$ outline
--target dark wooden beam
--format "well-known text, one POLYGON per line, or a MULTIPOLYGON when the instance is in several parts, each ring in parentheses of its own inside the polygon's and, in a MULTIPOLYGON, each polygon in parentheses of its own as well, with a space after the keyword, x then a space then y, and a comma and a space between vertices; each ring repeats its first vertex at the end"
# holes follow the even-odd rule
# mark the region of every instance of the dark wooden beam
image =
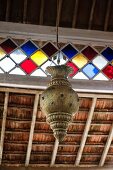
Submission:
POLYGON ((43 25, 43 20, 44 8, 44 0, 41 0, 40 15, 39 21, 39 25, 43 25))
POLYGON ((56 0, 58 1, 57 6, 57 11, 56 24, 57 25, 59 26, 60 22, 61 13, 63 0, 56 0))
POLYGON ((75 28, 76 26, 77 17, 78 7, 79 1, 77 0, 75 2, 75 4, 73 16, 72 24, 72 28, 75 28))
POLYGON ((7 0, 6 10, 6 14, 5 19, 8 23, 9 20, 10 10, 11 5, 11 1, 9 0, 7 0))
MULTIPOLYGON (((70 166, 65 167, 61 166, 57 166, 59 167, 39 167, 40 170, 112 170, 113 168, 113 166, 99 167, 76 167, 78 168, 70 166)), ((20 167, 14 166, 16 167, 10 166, 2 166, 1 165, 0 170, 37 170, 37 167, 26 167, 28 168, 24 167, 20 167)))
POLYGON ((106 13, 104 27, 104 31, 107 31, 109 18, 111 6, 112 0, 108 0, 108 3, 106 13))
POLYGON ((97 0, 93 0, 92 3, 92 5, 90 15, 89 22, 88 29, 91 29, 93 17, 95 7, 96 1, 97 0))
POLYGON ((26 23, 27 17, 27 5, 28 1, 27 3, 28 0, 24 0, 24 4, 23 17, 23 23, 26 23))

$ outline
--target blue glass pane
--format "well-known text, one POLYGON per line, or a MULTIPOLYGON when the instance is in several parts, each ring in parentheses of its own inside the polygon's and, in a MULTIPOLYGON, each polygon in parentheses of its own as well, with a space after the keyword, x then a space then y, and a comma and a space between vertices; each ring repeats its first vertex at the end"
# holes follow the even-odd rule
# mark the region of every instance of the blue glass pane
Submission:
POLYGON ((64 48, 63 47, 62 52, 70 59, 78 53, 78 51, 74 48, 73 48, 71 44, 69 44, 64 48))
POLYGON ((29 56, 33 53, 38 49, 31 41, 26 42, 24 45, 21 46, 21 47, 24 52, 29 56))
POLYGON ((99 71, 93 64, 90 63, 84 67, 83 70, 83 71, 90 79, 94 77, 99 71))
POLYGON ((109 47, 107 47, 101 54, 109 61, 111 61, 113 58, 113 50, 109 47))

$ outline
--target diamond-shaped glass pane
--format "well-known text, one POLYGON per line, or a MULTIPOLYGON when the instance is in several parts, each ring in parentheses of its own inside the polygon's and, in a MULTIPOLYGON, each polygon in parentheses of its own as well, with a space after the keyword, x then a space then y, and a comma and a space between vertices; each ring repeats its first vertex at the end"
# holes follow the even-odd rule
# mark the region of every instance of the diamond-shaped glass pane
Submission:
POLYGON ((63 56, 64 55, 60 52, 61 53, 57 53, 52 59, 56 65, 61 65, 65 64, 68 60, 67 57, 63 56), (58 62, 58 58, 60 58, 60 62, 58 62))
POLYGON ((109 47, 107 47, 101 54, 109 61, 113 60, 113 50, 109 47))
POLYGON ((71 44, 68 44, 67 46, 62 49, 62 52, 70 59, 75 56, 78 52, 71 44))
POLYGON ((29 74, 34 71, 37 67, 35 63, 29 59, 27 59, 21 63, 20 66, 27 74, 29 74))
POLYGON ((48 59, 46 55, 41 51, 38 51, 32 55, 31 58, 35 63, 39 66, 42 64, 48 59))
POLYGON ((79 69, 78 70, 77 66, 76 66, 71 62, 67 62, 69 63, 65 64, 73 69, 73 72, 68 76, 72 77, 76 74, 79 69))
POLYGON ((39 48, 35 46, 31 41, 27 41, 26 43, 21 46, 22 50, 26 53, 27 56, 29 56, 33 53, 39 48))
POLYGON ((95 76, 93 80, 109 80, 101 73, 100 73, 96 76, 95 76))
POLYGON ((98 55, 92 62, 97 68, 102 69, 108 62, 100 55, 98 55))
POLYGON ((45 53, 46 54, 50 57, 58 51, 58 50, 54 45, 49 42, 50 43, 47 43, 44 47, 43 45, 42 49, 45 53))
POLYGON ((89 46, 83 50, 82 53, 90 60, 91 60, 98 54, 94 49, 89 46))
POLYGON ((13 53, 10 54, 10 58, 12 58, 15 62, 19 64, 21 62, 27 57, 20 49, 15 50, 13 53))
POLYGON ((87 64, 83 69, 83 71, 90 79, 93 78, 97 73, 98 75, 99 70, 92 64, 91 63, 87 64))
POLYGON ((0 47, 0 59, 2 59, 6 54, 0 47))
POLYGON ((55 64, 51 61, 48 60, 48 61, 41 66, 41 69, 49 75, 49 74, 50 73, 46 72, 46 68, 49 66, 55 66, 55 64))
POLYGON ((43 77, 47 77, 47 75, 40 69, 38 69, 34 71, 30 76, 36 76, 43 77))
POLYGON ((83 54, 79 54, 75 56, 72 60, 72 62, 78 66, 80 68, 82 68, 88 61, 84 56, 83 54))
POLYGON ((12 40, 8 39, 7 40, 0 44, 0 45, 5 52, 9 53, 14 50, 17 46, 12 40))
POLYGON ((113 79, 113 66, 109 64, 109 65, 106 66, 102 71, 108 78, 113 79))
POLYGON ((20 75, 25 75, 25 74, 21 69, 16 67, 16 68, 12 70, 9 74, 20 75))
POLYGON ((75 79, 84 79, 88 80, 88 77, 81 72, 79 72, 72 78, 75 79))
POLYGON ((9 57, 5 57, 4 59, 0 61, 0 66, 5 72, 9 72, 14 66, 15 68, 15 64, 9 57))

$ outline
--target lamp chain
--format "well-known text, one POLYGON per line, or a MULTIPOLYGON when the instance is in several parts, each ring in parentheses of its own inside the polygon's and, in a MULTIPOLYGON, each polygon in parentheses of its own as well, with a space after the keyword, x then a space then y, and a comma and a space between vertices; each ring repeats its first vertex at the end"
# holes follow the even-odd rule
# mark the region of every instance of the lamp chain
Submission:
MULTIPOLYGON (((56 22, 56 41, 58 49, 60 49, 59 40, 59 28, 58 30, 59 26, 59 16, 60 18, 59 14, 60 16, 59 11, 60 13, 59 8, 59 0, 57 0, 57 9, 56 22)), ((59 50, 57 61, 58 66, 60 62, 60 52, 59 50)))

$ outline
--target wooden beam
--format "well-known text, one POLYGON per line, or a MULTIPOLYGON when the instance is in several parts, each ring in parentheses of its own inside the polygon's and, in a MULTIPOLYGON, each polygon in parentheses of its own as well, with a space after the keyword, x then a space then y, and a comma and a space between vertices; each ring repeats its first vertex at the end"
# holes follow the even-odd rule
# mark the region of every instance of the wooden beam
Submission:
POLYGON ((63 0, 56 0, 58 1, 57 6, 57 13, 56 22, 56 26, 57 24, 59 28, 61 13, 61 12, 63 0))
POLYGON ((53 153, 52 154, 50 166, 53 166, 55 163, 55 161, 58 149, 59 143, 60 142, 56 139, 54 144, 53 153))
POLYGON ((6 14, 5 19, 7 21, 9 21, 10 8, 11 2, 10 0, 7 0, 6 10, 6 14))
POLYGON ((26 23, 27 17, 27 6, 28 0, 24 0, 24 4, 23 17, 23 23, 26 23))
MULTIPOLYGON (((0 37, 4 38, 11 37, 15 39, 30 39, 38 41, 51 41, 56 42, 56 28, 51 26, 43 26, 27 24, 15 23, 8 22, 4 22, 0 21, 0 37)), ((59 28, 59 42, 65 43, 70 42, 76 44, 83 44, 85 45, 90 44, 95 46, 102 45, 100 46, 107 45, 113 45, 113 32, 104 32, 104 34, 103 35, 103 31, 89 30, 78 29, 66 28, 59 28)))
POLYGON ((75 166, 78 166, 80 162, 82 155, 83 150, 85 145, 88 134, 90 128, 91 122, 93 115, 96 103, 97 99, 96 96, 94 99, 93 97, 92 104, 90 110, 88 114, 88 116, 85 127, 82 137, 80 145, 76 158, 75 162, 75 166))
POLYGON ((108 3, 106 13, 104 27, 104 31, 107 31, 109 18, 111 6, 112 0, 108 0, 108 3))
MULTIPOLYGON (((37 93, 36 89, 41 90, 43 90, 47 88, 48 83, 49 83, 51 78, 49 76, 47 77, 32 77, 16 75, 12 75, 0 74, 0 85, 1 87, 6 87, 6 90, 8 89, 10 90, 9 86, 10 87, 14 87, 13 89, 11 88, 13 91, 17 91, 18 87, 19 89, 20 87, 19 94, 22 89, 24 94, 24 90, 21 88, 27 88, 25 91, 25 93, 31 94, 30 93, 34 94, 37 93), (27 90, 28 89, 33 89, 31 90, 27 90)), ((112 81, 105 81, 83 80, 79 80, 71 79, 69 80, 72 85, 73 89, 78 92, 83 93, 81 92, 85 92, 86 98, 89 94, 90 97, 92 95, 89 93, 94 93, 96 94, 93 94, 94 96, 97 95, 96 93, 106 93, 113 94, 113 85, 112 81)), ((106 99, 106 95, 104 95, 105 97, 106 99)), ((107 98, 109 98, 108 96, 107 98)), ((84 94, 83 95, 84 97, 84 94)))
POLYGON ((44 0, 41 0, 40 15, 39 20, 39 25, 43 25, 43 20, 44 8, 44 0))
POLYGON ((113 137, 113 124, 112 124, 110 132, 106 143, 101 157, 99 164, 99 166, 103 166, 106 158, 111 144, 113 137))
POLYGON ((36 94, 35 97, 33 111, 32 119, 31 126, 30 130, 29 139, 27 150, 26 158, 25 162, 25 166, 28 166, 29 165, 30 157, 32 146, 33 135, 35 126, 37 112, 39 100, 39 94, 36 94))
MULTIPOLYGON (((67 164, 66 167, 64 167, 61 165, 57 167, 44 167, 44 165, 49 166, 45 164, 43 164, 43 167, 38 168, 41 170, 112 170, 113 170, 113 166, 99 167, 94 166, 92 167, 77 167, 77 169, 74 169, 76 168, 71 166, 73 165, 70 165, 70 168, 67 164)), ((19 166, 15 166, 15 168, 12 164, 12 166, 2 166, 1 165, 0 170, 26 170, 26 167, 19 166)), ((34 165, 34 167, 28 167, 27 170, 37 170, 37 166, 36 168, 37 165, 34 165)), ((42 164, 40 165, 42 166, 42 164)))
POLYGON ((5 134, 5 130, 6 120, 7 114, 8 104, 9 94, 7 91, 5 94, 4 104, 3 117, 1 130, 0 143, 0 166, 2 161, 3 147, 5 134))
POLYGON ((77 15, 78 9, 78 5, 79 1, 77 0, 75 2, 75 4, 73 16, 72 24, 72 28, 75 28, 76 27, 77 15))
POLYGON ((96 0, 93 0, 92 3, 91 12, 90 13, 89 24, 88 29, 91 29, 93 18, 94 11, 96 2, 96 0))

